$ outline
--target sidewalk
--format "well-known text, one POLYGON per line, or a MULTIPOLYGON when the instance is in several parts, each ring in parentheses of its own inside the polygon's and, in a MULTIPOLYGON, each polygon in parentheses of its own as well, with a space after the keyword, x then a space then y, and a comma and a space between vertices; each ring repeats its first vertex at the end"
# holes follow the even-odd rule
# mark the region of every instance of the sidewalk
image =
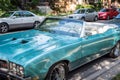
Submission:
POLYGON ((113 62, 108 66, 105 67, 91 75, 86 78, 82 79, 83 80, 110 80, 114 77, 119 73, 120 73, 120 60, 118 59, 117 61, 113 62))
POLYGON ((103 56, 104 57, 102 57, 87 64, 71 72, 69 76, 69 80, 110 80, 114 77, 119 73, 120 73, 120 57, 116 58, 117 59, 109 58, 107 56, 107 58, 103 56))

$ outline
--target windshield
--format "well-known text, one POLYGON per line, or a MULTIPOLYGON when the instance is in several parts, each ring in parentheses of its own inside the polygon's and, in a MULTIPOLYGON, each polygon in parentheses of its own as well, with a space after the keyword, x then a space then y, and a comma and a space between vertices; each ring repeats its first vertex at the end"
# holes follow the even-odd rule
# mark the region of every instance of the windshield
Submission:
POLYGON ((82 29, 83 23, 82 21, 71 20, 67 19, 58 19, 52 18, 48 18, 44 20, 42 24, 41 22, 41 25, 40 25, 36 28, 42 31, 48 32, 53 34, 66 35, 74 37, 79 37, 82 29))
POLYGON ((104 8, 99 11, 101 12, 108 12, 109 10, 104 8))
POLYGON ((7 12, 5 13, 0 16, 2 18, 6 17, 10 17, 14 12, 7 12))
POLYGON ((76 14, 80 14, 85 13, 85 10, 83 9, 79 10, 77 10, 73 13, 76 14))

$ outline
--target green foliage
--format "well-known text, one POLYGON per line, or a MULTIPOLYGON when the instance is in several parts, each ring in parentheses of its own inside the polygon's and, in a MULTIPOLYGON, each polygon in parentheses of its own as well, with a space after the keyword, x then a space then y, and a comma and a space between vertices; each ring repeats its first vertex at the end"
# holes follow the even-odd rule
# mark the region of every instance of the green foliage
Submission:
POLYGON ((82 5, 78 5, 77 4, 76 9, 84 8, 84 6, 82 5))
POLYGON ((118 76, 116 76, 111 80, 120 80, 120 74, 116 75, 118 76))
POLYGON ((36 7, 39 3, 38 4, 39 0, 32 0, 30 4, 29 2, 26 6, 28 10, 28 8, 31 9, 32 7, 32 9, 36 8, 36 7))
POLYGON ((4 12, 0 10, 0 17, 4 12))
POLYGON ((92 5, 78 5, 77 4, 76 9, 83 8, 90 8, 94 9, 95 7, 92 5))
POLYGON ((15 6, 13 6, 10 2, 10 0, 0 0, 0 9, 3 11, 7 11, 16 9, 15 6))
POLYGON ((101 3, 97 3, 94 5, 78 5, 77 4, 76 9, 85 8, 91 8, 96 10, 97 11, 101 9, 101 3))

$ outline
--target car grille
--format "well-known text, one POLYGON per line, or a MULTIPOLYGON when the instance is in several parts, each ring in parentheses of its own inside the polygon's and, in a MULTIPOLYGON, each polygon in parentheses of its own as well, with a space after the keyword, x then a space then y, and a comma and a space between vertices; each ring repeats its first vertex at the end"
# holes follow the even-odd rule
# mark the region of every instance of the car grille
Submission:
POLYGON ((3 60, 0 60, 0 70, 4 69, 8 69, 8 62, 3 60))

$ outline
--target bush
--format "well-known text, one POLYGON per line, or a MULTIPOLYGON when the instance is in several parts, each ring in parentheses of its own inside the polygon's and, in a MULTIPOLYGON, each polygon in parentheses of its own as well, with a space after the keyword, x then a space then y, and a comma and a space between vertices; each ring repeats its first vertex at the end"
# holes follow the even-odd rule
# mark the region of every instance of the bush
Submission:
POLYGON ((120 74, 119 74, 115 76, 112 80, 120 80, 120 74))
POLYGON ((97 3, 93 5, 78 5, 77 4, 76 9, 85 8, 91 8, 97 10, 95 11, 99 11, 101 8, 101 3, 97 3))
POLYGON ((94 9, 96 8, 92 5, 78 5, 77 4, 76 9, 83 8, 90 8, 94 9))
POLYGON ((78 5, 77 4, 76 9, 84 8, 84 6, 82 5, 78 5))
POLYGON ((11 4, 10 1, 11 0, 0 0, 0 9, 3 11, 15 10, 17 8, 11 4))

